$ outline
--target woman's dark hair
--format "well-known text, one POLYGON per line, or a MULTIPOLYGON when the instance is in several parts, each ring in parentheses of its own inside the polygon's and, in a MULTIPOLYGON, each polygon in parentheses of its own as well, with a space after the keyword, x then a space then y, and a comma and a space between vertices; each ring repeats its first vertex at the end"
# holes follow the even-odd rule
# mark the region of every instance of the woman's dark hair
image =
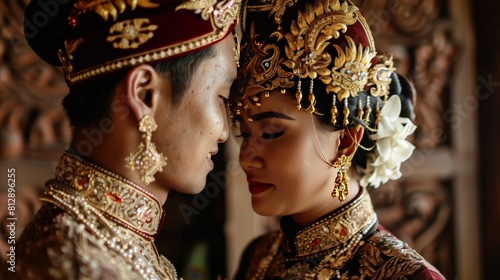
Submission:
MULTIPOLYGON (((101 120, 109 116, 112 97, 115 88, 125 77, 129 70, 128 69, 113 73, 102 78, 70 89, 70 93, 64 98, 62 104, 72 127, 89 127, 94 125, 98 125, 101 120)), ((215 50, 213 46, 201 50, 178 58, 157 63, 153 65, 156 71, 171 81, 173 96, 172 102, 175 105, 181 101, 185 91, 191 81, 193 75, 200 63, 205 60, 215 56, 215 50)))
MULTIPOLYGON (((357 119, 357 109, 361 103, 361 108, 366 108, 367 93, 365 90, 358 93, 358 98, 348 98, 349 117, 349 126, 359 124, 365 127, 365 132, 359 144, 366 148, 370 148, 374 147, 374 143, 370 138, 372 128, 376 127, 375 123, 376 119, 377 104, 382 107, 383 100, 379 97, 374 97, 370 95, 369 99, 370 101, 369 106, 371 110, 367 123, 365 118, 361 119, 357 119)), ((387 99, 393 95, 398 95, 401 101, 401 110, 400 117, 406 117, 413 120, 414 116, 413 107, 413 102, 416 92, 411 82, 404 77, 396 73, 392 73, 389 95, 387 99)), ((325 127, 335 130, 347 128, 340 123, 335 126, 330 123, 331 115, 330 109, 332 105, 333 94, 315 94, 316 100, 316 110, 323 115, 315 115, 325 127)), ((367 157, 370 152, 360 147, 354 156, 353 163, 362 168, 366 168, 367 157)), ((339 114, 336 120, 343 120, 343 116, 344 102, 337 102, 336 104, 339 114)), ((314 85, 314 92, 326 92, 325 84, 317 82, 314 85)), ((309 101, 304 98, 301 104, 305 109, 309 106, 309 101)), ((309 84, 309 81, 301 83, 303 84, 302 92, 307 93, 308 89, 304 87, 304 84, 309 84)))

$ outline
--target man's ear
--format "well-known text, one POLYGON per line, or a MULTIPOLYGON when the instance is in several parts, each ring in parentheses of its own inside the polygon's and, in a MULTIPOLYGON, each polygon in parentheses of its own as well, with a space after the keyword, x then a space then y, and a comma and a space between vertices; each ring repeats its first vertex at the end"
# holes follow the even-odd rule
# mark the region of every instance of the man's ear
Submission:
POLYGON ((346 155, 348 157, 352 157, 356 151, 359 145, 357 145, 361 142, 364 132, 364 128, 360 125, 356 125, 347 128, 341 131, 341 134, 339 138, 340 142, 338 149, 338 156, 342 155, 346 155))
POLYGON ((125 79, 125 99, 127 104, 137 119, 140 120, 145 115, 153 116, 159 105, 160 96, 162 83, 162 79, 152 66, 147 64, 142 64, 129 70, 125 79))

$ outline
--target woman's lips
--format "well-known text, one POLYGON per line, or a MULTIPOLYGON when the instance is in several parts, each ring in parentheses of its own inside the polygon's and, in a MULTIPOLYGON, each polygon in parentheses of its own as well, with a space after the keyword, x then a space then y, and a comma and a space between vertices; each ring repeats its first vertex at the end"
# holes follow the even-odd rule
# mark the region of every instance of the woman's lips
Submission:
POLYGON ((257 182, 249 182, 249 190, 252 195, 255 195, 261 193, 265 191, 273 186, 272 184, 269 184, 257 182))

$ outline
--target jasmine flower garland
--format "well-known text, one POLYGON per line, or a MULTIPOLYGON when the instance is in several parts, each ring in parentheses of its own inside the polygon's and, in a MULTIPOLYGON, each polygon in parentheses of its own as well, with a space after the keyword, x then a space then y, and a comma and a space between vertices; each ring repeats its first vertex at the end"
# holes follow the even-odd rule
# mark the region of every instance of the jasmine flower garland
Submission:
POLYGON ((364 171, 364 175, 361 179, 360 184, 365 187, 369 185, 376 188, 390 180, 398 180, 402 175, 400 169, 401 163, 407 160, 411 155, 415 146, 405 139, 415 131, 416 127, 408 118, 399 116, 401 112, 401 103, 400 99, 397 95, 393 95, 386 102, 381 111, 380 119, 377 131, 378 132, 370 136, 372 140, 376 141, 376 149, 374 153, 369 154, 367 167, 364 171))

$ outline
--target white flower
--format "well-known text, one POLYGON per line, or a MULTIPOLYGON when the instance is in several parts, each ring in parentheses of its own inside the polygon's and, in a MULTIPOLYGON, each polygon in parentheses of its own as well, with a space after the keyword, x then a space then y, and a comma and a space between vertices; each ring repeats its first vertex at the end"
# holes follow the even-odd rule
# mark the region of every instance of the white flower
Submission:
POLYGON ((398 96, 393 95, 386 103, 382 109, 378 126, 377 133, 371 136, 371 139, 376 141, 376 152, 370 154, 367 160, 367 167, 364 172, 365 174, 361 179, 360 184, 365 187, 370 185, 376 188, 390 180, 394 180, 399 179, 402 175, 400 171, 401 163, 408 159, 416 147, 404 139, 414 132, 416 127, 409 118, 399 117, 401 110, 401 103, 398 96))

